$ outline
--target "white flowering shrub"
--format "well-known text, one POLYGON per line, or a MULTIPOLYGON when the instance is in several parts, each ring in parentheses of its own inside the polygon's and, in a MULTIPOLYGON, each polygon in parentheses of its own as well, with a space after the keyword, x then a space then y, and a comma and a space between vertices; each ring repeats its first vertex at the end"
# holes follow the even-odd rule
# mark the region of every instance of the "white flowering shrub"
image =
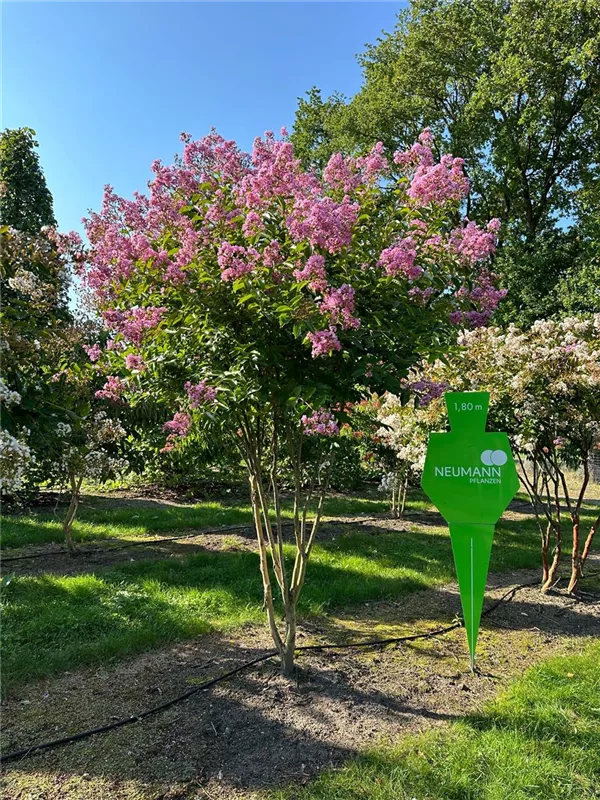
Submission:
POLYGON ((6 384, 4 380, 0 376, 0 402, 5 405, 8 406, 20 403, 21 401, 21 395, 17 392, 10 389, 6 384))
POLYGON ((125 429, 117 419, 109 418, 104 410, 97 410, 80 419, 72 413, 72 423, 59 421, 55 427, 56 461, 60 466, 60 471, 68 482, 70 490, 70 504, 63 522, 63 528, 68 549, 72 554, 77 551, 72 535, 72 528, 79 502, 79 497, 82 484, 85 479, 102 482, 115 477, 125 471, 129 465, 128 460, 118 455, 119 446, 126 435, 125 429))
POLYGON ((13 495, 21 490, 25 481, 27 467, 34 462, 34 457, 29 447, 23 439, 18 439, 4 429, 0 429, 0 493, 13 495))
MULTIPOLYGON (((589 484, 589 457, 600 445, 600 313, 590 318, 568 318, 561 321, 536 321, 529 330, 489 328, 463 332, 458 340, 462 348, 445 363, 438 362, 423 369, 423 376, 434 383, 450 385, 453 390, 485 390, 490 392, 489 428, 508 431, 517 458, 521 479, 533 504, 542 539, 543 587, 546 591, 556 582, 563 549, 563 527, 567 519, 572 531, 571 572, 569 591, 574 591, 600 523, 600 514, 585 535, 580 528, 580 514, 589 484), (565 473, 567 469, 578 470, 581 480, 576 493, 570 490, 565 473)), ((438 412, 442 416, 441 399, 432 399, 428 410, 432 418, 438 412)))
POLYGON ((397 396, 386 393, 379 408, 377 418, 382 425, 376 433, 380 440, 391 451, 392 459, 387 461, 391 468, 383 477, 379 489, 391 497, 391 515, 402 518, 404 511, 408 484, 410 480, 418 480, 423 469, 430 427, 428 412, 421 408, 410 405, 403 405, 397 396))

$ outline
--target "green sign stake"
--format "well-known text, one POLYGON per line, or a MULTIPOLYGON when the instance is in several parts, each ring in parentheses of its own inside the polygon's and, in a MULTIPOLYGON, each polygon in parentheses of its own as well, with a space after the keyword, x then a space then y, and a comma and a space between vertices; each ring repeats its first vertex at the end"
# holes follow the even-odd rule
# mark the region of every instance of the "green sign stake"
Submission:
POLYGON ((490 395, 485 392, 452 392, 445 395, 451 429, 449 433, 431 433, 422 479, 422 488, 449 524, 452 548, 456 569, 471 660, 473 670, 477 640, 495 524, 519 488, 519 482, 507 435, 503 433, 486 433, 485 428, 490 395))

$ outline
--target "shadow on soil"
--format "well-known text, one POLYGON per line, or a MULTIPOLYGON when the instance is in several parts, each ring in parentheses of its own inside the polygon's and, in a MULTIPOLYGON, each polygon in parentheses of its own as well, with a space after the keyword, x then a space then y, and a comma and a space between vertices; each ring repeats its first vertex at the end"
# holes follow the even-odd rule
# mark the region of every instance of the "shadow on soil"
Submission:
MULTIPOLYGON (((13 769, 30 775, 33 783, 41 774, 55 776, 57 780, 108 781, 112 798, 130 797, 119 792, 122 782, 133 781, 147 792, 143 797, 164 797, 165 786, 184 785, 189 792, 210 782, 215 797, 232 798, 236 789, 258 790, 291 782, 303 782, 323 768, 339 764, 381 738, 398 736, 398 731, 426 727, 462 717, 473 708, 471 698, 480 684, 493 692, 497 675, 468 676, 463 672, 465 632, 458 630, 448 636, 381 652, 368 650, 373 659, 366 664, 355 651, 323 651, 299 658, 300 667, 296 681, 284 681, 272 661, 138 724, 6 766, 8 780, 13 769), (375 662, 386 659, 377 674, 371 671, 375 662), (388 678, 403 660, 404 665, 392 680, 388 678)), ((75 673, 31 686, 6 703, 3 752, 102 724, 155 705, 262 652, 266 639, 259 633, 260 644, 247 645, 219 635, 178 645, 169 651, 148 653, 133 661, 75 673)), ((598 635, 598 605, 571 604, 562 597, 540 597, 533 588, 482 620, 482 656, 486 647, 504 650, 493 671, 505 660, 514 659, 521 645, 521 667, 544 655, 545 643, 561 637, 582 638, 598 635), (498 632, 495 625, 510 628, 510 633, 498 632)), ((351 627, 340 626, 340 620, 315 618, 304 625, 300 643, 314 639, 335 641, 402 634, 406 630, 448 624, 459 610, 459 597, 451 587, 414 593, 397 604, 381 602, 344 615, 351 627)), ((329 587, 313 595, 316 599, 329 593, 335 571, 316 567, 313 574, 314 586, 329 587)), ((255 594, 238 585, 235 594, 246 602, 256 602, 255 594)), ((149 611, 159 623, 169 609, 159 605, 149 611)), ((176 586, 182 578, 176 570, 161 576, 176 586)), ((91 796, 71 789, 74 798, 91 796)), ((47 600, 61 602, 59 591, 47 600)))

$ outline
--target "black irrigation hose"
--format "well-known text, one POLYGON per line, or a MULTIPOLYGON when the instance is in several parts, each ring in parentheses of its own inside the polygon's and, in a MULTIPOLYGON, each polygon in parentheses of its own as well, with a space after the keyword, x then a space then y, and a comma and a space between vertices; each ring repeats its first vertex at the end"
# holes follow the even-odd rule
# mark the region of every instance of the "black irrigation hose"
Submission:
MULTIPOLYGON (((107 725, 88 730, 52 741, 45 742, 5 754, 0 756, 0 764, 33 755, 38 752, 66 745, 140 721, 150 716, 165 710, 255 665, 268 660, 278 655, 278 650, 272 650, 247 662, 157 706, 121 719, 107 725)), ((463 622, 459 621, 450 625, 429 632, 376 640, 336 644, 303 645, 296 648, 297 651, 310 651, 330 649, 342 649, 381 646, 443 635, 462 626, 463 622)), ((482 612, 482 616, 487 615, 502 603, 510 601, 519 590, 537 585, 540 581, 531 581, 511 588, 498 600, 482 612)))
MULTIPOLYGON (((242 530, 251 530, 255 526, 251 523, 232 526, 226 526, 210 530, 202 530, 190 533, 156 539, 142 540, 111 547, 99 547, 91 549, 77 551, 77 555, 93 555, 106 553, 139 546, 149 546, 182 539, 195 538, 205 535, 225 533, 242 530)), ((32 554, 18 556, 0 557, 1 563, 61 555, 66 555, 68 551, 60 549, 47 552, 39 552, 32 554)), ((385 516, 373 516, 371 517, 360 517, 347 523, 347 518, 333 518, 322 521, 321 525, 352 523, 385 519, 385 516)), ((292 527, 294 523, 283 523, 282 528, 292 527)))

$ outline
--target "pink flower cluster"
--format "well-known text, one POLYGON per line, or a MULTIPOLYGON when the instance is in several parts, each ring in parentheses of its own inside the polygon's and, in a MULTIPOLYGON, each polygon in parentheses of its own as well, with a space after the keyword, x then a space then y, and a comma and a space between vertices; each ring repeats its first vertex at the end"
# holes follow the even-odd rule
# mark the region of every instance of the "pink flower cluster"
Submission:
POLYGON ((117 309, 108 309, 103 312, 104 319, 108 327, 123 334, 124 338, 138 346, 141 344, 145 331, 156 327, 160 322, 162 317, 167 310, 165 307, 160 307, 150 306, 143 308, 135 308, 124 312, 117 309))
POLYGON ((99 399, 105 399, 116 403, 122 401, 122 395, 125 389, 125 385, 118 376, 108 376, 108 381, 104 384, 103 389, 95 392, 95 397, 99 399))
POLYGON ((127 369, 140 371, 143 370, 145 365, 142 356, 135 354, 128 354, 125 359, 125 364, 127 369))
POLYGON ((231 281, 251 272, 255 269, 258 252, 253 248, 247 248, 224 241, 219 247, 217 257, 218 264, 221 269, 221 277, 223 281, 231 281))
POLYGON ((180 411, 175 413, 174 418, 163 425, 163 431, 170 433, 167 437, 165 445, 160 452, 168 452, 174 449, 178 437, 186 437, 190 429, 192 420, 189 414, 180 411))
POLYGON ((360 328, 360 320, 352 315, 355 309, 355 290, 348 284, 344 284, 340 287, 335 289, 329 289, 326 293, 320 305, 320 310, 322 314, 328 314, 332 325, 339 324, 342 329, 360 328))
POLYGON ((334 153, 331 157, 323 172, 323 179, 330 187, 349 193, 361 186, 375 183, 379 179, 387 174, 389 170, 389 164, 383 153, 384 149, 382 142, 378 142, 367 156, 358 158, 350 157, 345 157, 340 153, 334 153))
POLYGON ((312 357, 315 358, 324 355, 330 356, 332 352, 341 350, 341 344, 335 332, 335 328, 331 327, 328 329, 308 333, 307 338, 312 345, 312 357))
POLYGON ((307 240, 313 245, 324 249, 333 254, 350 245, 352 236, 352 230, 358 217, 359 205, 351 202, 349 197, 345 196, 340 204, 329 197, 323 197, 319 199, 312 197, 301 197, 296 200, 292 212, 287 219, 287 226, 294 241, 307 240))
POLYGON ((469 182, 464 172, 464 160, 448 154, 443 155, 439 163, 436 163, 431 149, 433 142, 431 132, 428 127, 421 134, 417 143, 413 145, 409 151, 394 153, 394 162, 404 168, 413 168, 413 173, 408 195, 420 205, 427 205, 431 203, 443 204, 450 200, 459 201, 467 196, 469 189, 469 182))
POLYGON ((322 255, 312 254, 307 260, 305 265, 301 268, 294 270, 293 275, 298 282, 309 281, 308 287, 314 291, 324 291, 327 286, 327 281, 325 267, 325 260, 322 255))
POLYGON ((452 324, 465 326, 471 328, 483 327, 488 324, 499 303, 507 295, 507 290, 496 288, 497 276, 490 272, 484 270, 477 277, 471 290, 463 288, 457 292, 457 296, 470 302, 475 306, 475 310, 463 311, 458 310, 451 313, 449 319, 452 324))
POLYGON ((83 346, 83 348, 89 357, 92 362, 98 361, 102 354, 102 350, 99 344, 95 344, 91 346, 83 346))
POLYGON ((190 406, 193 408, 197 408, 202 405, 214 402, 216 397, 217 391, 214 387, 209 386, 204 379, 197 384, 193 384, 189 381, 185 383, 185 389, 190 400, 190 406))
POLYGON ((416 242, 412 235, 400 240, 393 246, 382 251, 379 260, 379 265, 383 267, 389 276, 395 276, 400 273, 409 280, 414 280, 421 276, 423 271, 415 262, 417 255, 416 242))
POLYGON ((304 434, 309 436, 313 435, 330 436, 328 437, 339 435, 339 427, 332 413, 323 408, 320 408, 310 416, 303 415, 301 420, 304 430, 304 434))
POLYGON ((480 228, 473 222, 466 219, 466 224, 453 230, 450 235, 448 243, 451 250, 456 253, 465 264, 473 265, 488 258, 496 251, 496 235, 500 227, 500 220, 493 218, 488 224, 485 230, 480 228))

